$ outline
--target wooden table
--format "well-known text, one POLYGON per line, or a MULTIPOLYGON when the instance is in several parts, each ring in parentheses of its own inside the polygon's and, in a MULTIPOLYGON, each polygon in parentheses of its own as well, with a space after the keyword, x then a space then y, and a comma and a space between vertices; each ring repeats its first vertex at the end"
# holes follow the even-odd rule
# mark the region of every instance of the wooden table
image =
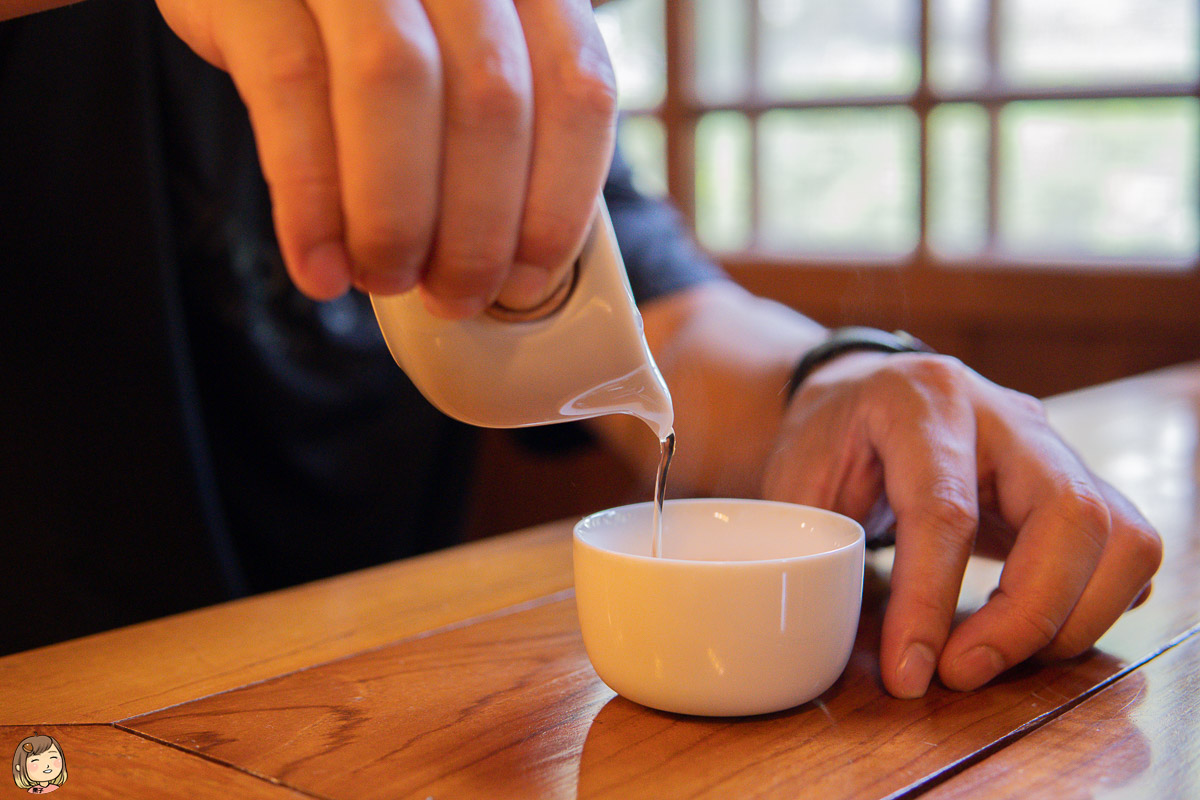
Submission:
MULTIPOLYGON (((733 720, 687 718, 647 710, 615 696, 594 674, 583 651, 573 608, 568 521, 304 586, 0 658, 0 744, 11 747, 33 732, 53 734, 64 748, 69 777, 63 798, 431 798, 910 797, 1199 798, 1200 783, 1200 521, 1198 484, 1200 363, 1059 397, 1050 402, 1052 420, 1095 469, 1125 491, 1160 528, 1167 554, 1150 601, 1121 619, 1091 654, 1063 664, 1015 668, 981 691, 955 694, 936 685, 919 701, 896 701, 880 688, 876 652, 888 567, 886 554, 871 557, 859 639, 843 679, 817 701, 774 716, 733 720)), ((976 607, 996 583, 997 565, 976 560, 963 590, 962 607, 976 607)))

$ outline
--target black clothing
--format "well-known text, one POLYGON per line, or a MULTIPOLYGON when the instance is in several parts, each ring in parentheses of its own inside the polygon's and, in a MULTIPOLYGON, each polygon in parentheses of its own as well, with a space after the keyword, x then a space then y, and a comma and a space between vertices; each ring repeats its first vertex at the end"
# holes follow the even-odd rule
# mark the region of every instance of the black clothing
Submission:
MULTIPOLYGON (((282 266, 247 116, 228 77, 203 63, 170 33, 150 1, 95 0, 0 24, 0 262, 4 271, 2 486, 0 533, 7 568, 0 592, 0 620, 36 619, 39 623, 0 632, 2 653, 412 555, 452 543, 468 485, 474 430, 442 416, 422 399, 387 353, 365 296, 353 292, 331 303, 314 303, 293 289, 282 266)), ((715 277, 718 271, 696 251, 671 210, 634 192, 628 168, 618 158, 605 191, 636 294, 642 300, 715 277)))

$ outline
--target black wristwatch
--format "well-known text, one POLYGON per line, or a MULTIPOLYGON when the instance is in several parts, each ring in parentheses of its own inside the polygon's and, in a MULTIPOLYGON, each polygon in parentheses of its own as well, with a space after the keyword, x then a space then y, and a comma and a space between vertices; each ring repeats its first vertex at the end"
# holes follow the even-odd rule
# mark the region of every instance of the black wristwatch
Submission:
POLYGON ((807 376, 820 365, 841 354, 852 351, 875 351, 889 353, 934 352, 929 346, 910 334, 901 330, 890 332, 867 327, 852 326, 832 329, 825 341, 810 349, 799 361, 786 387, 785 403, 789 403, 807 376))

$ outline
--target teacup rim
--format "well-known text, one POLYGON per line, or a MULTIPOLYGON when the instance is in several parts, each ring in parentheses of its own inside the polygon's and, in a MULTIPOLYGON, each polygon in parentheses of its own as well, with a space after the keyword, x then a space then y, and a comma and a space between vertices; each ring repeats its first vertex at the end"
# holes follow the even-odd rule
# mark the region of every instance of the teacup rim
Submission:
POLYGON ((590 521, 600 516, 653 505, 653 501, 643 501, 599 510, 586 515, 574 524, 572 539, 578 545, 611 557, 655 564, 664 566, 673 564, 686 565, 690 568, 709 569, 728 568, 732 565, 768 565, 816 560, 835 557, 848 551, 865 548, 865 530, 861 524, 849 516, 815 506, 784 501, 753 498, 713 498, 679 498, 666 500, 665 505, 669 506, 713 504, 722 502, 751 505, 781 506, 800 509, 849 523, 856 536, 851 541, 837 547, 813 553, 773 558, 730 560, 719 560, 690 559, 636 554, 603 548, 587 541, 582 535, 582 529, 590 521))

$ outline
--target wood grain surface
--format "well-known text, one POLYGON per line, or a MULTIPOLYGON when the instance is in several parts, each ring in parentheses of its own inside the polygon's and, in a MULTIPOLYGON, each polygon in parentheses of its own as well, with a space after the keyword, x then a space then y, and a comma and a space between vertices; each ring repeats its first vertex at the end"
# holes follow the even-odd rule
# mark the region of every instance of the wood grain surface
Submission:
POLYGON ((487 797, 540 798, 573 796, 579 754, 591 720, 613 694, 596 678, 583 651, 571 597, 496 616, 478 623, 380 649, 246 688, 123 722, 123 726, 252 772, 274 776, 286 785, 329 798, 487 797))
POLYGON ((1052 797, 1058 800, 1082 800, 1102 797, 1108 800, 1146 800, 1152 798, 1200 799, 1200 635, 1193 635, 1140 669, 1124 676, 1108 688, 985 761, 961 773, 922 797, 931 800, 966 800, 985 796, 994 800, 1021 800, 1032 797, 1052 797))
POLYGON ((570 545, 571 522, 563 522, 297 587, 0 658, 0 723, 20 724, 108 722, 243 685, 355 653, 562 590, 572 585, 570 545), (36 683, 37 694, 23 689, 36 683))
POLYGON ((615 697, 591 671, 578 631, 573 601, 568 597, 131 720, 121 725, 247 770, 276 777, 289 786, 326 797, 576 797, 848 798, 885 797, 963 761, 987 753, 998 740, 1071 702, 1126 667, 1120 660, 1100 653, 1067 664, 1016 669, 984 691, 963 694, 936 687, 919 702, 888 697, 879 683, 876 656, 881 605, 875 600, 865 616, 849 667, 841 680, 818 701, 789 712, 760 718, 710 720, 663 714, 615 697))
MULTIPOLYGON (((203 758, 109 725, 30 726, 0 726, 0 752, 4 761, 10 761, 10 754, 24 738, 36 734, 53 736, 60 745, 68 778, 52 796, 65 800, 84 798, 88 800, 227 800, 232 797, 248 800, 305 800, 305 795, 278 785, 269 780, 226 767, 203 758)), ((0 792, 5 797, 32 797, 6 778, 0 792)))

